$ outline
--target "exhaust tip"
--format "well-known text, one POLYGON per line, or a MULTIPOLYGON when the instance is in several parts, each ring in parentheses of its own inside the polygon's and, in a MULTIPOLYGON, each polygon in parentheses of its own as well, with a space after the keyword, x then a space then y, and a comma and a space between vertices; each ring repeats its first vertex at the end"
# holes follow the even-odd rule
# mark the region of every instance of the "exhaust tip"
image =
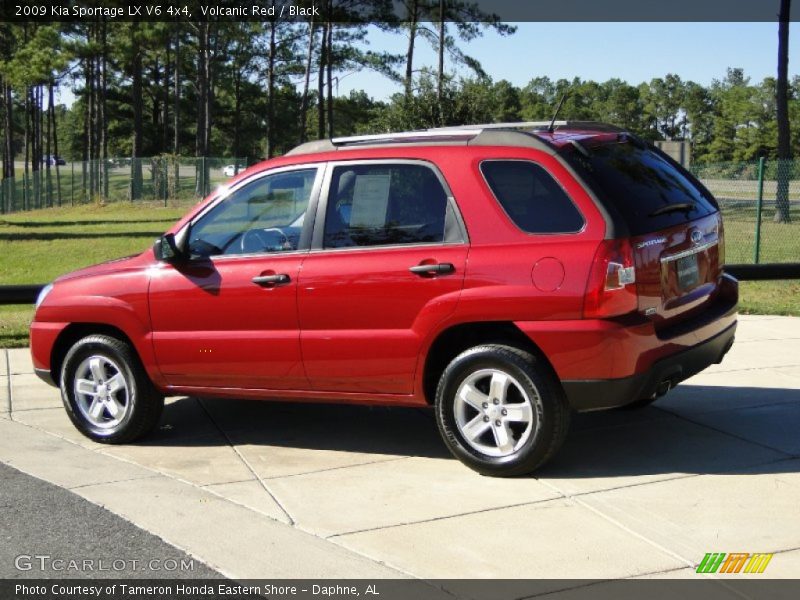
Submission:
POLYGON ((665 395, 673 387, 674 387, 671 379, 665 379, 657 384, 655 393, 656 397, 661 397, 665 395))

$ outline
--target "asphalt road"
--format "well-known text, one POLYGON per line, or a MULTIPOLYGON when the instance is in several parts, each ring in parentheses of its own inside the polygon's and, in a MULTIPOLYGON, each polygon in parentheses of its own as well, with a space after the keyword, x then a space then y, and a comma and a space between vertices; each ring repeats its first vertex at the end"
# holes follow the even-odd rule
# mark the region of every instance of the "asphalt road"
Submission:
POLYGON ((106 510, 60 487, 50 484, 0 463, 0 578, 105 578, 126 579, 221 578, 220 574, 166 542, 106 510))

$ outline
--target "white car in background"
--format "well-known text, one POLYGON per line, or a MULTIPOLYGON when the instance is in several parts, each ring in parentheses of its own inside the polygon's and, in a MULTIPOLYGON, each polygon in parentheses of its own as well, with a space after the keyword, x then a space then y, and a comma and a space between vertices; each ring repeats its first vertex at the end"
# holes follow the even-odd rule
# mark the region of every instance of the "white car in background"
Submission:
POLYGON ((247 168, 243 165, 228 165, 223 168, 223 175, 226 177, 232 177, 247 168))

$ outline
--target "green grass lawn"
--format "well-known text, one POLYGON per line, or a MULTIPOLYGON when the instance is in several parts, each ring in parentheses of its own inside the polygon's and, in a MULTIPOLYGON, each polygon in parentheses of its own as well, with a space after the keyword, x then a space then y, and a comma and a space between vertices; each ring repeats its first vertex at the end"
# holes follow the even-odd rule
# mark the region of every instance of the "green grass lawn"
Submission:
MULTIPOLYGON (((186 212, 186 207, 172 208, 125 203, 115 203, 102 206, 94 204, 38 210, 0 216, 0 285, 47 283, 60 275, 79 268, 107 260, 141 252, 151 246, 154 240, 166 230, 186 212)), ((17 347, 27 345, 29 324, 33 314, 32 306, 0 306, 0 347, 17 347)))
MULTIPOLYGON (((46 283, 64 273, 106 260, 141 252, 150 247, 155 238, 168 228, 186 212, 187 206, 165 208, 156 204, 133 204, 122 202, 104 205, 90 204, 17 213, 0 216, 0 285, 46 283)), ((741 313, 800 315, 800 281, 741 282, 741 313)), ((766 217, 762 231, 762 261, 800 261, 800 214, 796 214, 793 224, 779 226, 766 217)), ((753 221, 743 213, 730 213, 725 216, 727 263, 751 262, 753 221)), ((32 306, 0 306, 0 348, 25 346, 28 342, 28 328, 33 312, 32 306)))
MULTIPOLYGON (((774 209, 762 213, 760 256, 759 262, 800 262, 800 209, 793 209, 790 214, 793 222, 786 224, 773 222, 774 209)), ((723 216, 725 235, 726 264, 753 264, 755 243, 755 209, 751 207, 743 208, 731 208, 723 207, 723 216)))

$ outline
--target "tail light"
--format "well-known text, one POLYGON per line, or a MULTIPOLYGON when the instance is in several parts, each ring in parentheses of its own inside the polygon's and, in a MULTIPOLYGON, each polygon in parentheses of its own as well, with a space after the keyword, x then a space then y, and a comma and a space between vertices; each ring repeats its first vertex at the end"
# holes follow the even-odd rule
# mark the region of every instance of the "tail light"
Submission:
POLYGON ((584 300, 583 314, 584 318, 605 318, 625 314, 638 309, 638 298, 635 283, 636 279, 633 252, 630 242, 626 239, 619 240, 602 240, 595 254, 584 300))
POLYGON ((718 261, 720 270, 724 267, 725 263, 725 244, 724 229, 721 214, 717 218, 718 253, 718 261))

